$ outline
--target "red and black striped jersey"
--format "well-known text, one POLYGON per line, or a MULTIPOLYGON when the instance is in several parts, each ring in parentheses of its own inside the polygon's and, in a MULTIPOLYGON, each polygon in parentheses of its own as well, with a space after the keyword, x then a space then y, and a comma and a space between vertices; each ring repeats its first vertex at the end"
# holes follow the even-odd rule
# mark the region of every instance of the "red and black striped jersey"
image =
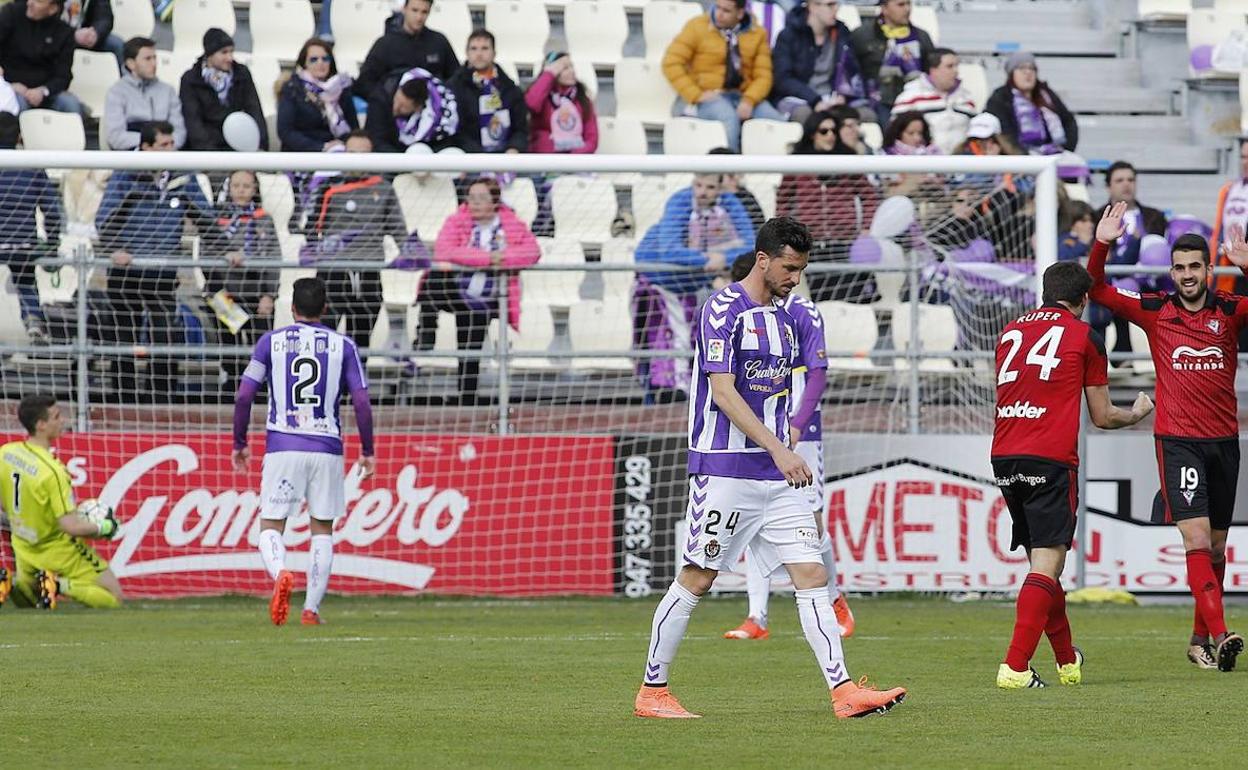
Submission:
POLYGON ((1109 245, 1097 241, 1090 252, 1088 268, 1094 279, 1091 299, 1138 326, 1147 334, 1156 371, 1154 432, 1156 436, 1195 439, 1233 438, 1239 435, 1237 398, 1235 388, 1239 332, 1248 321, 1248 298, 1219 291, 1207 290, 1205 304, 1196 311, 1187 310, 1176 293, 1137 293, 1109 286, 1104 279, 1104 264, 1109 245))
POLYGON ((1053 304, 1031 311, 1007 325, 1000 336, 996 350, 997 393, 995 426, 991 453, 992 459, 1017 458, 1039 458, 1074 468, 1079 462, 1077 447, 1083 388, 1108 384, 1107 361, 1103 342, 1093 329, 1064 306, 1053 304))

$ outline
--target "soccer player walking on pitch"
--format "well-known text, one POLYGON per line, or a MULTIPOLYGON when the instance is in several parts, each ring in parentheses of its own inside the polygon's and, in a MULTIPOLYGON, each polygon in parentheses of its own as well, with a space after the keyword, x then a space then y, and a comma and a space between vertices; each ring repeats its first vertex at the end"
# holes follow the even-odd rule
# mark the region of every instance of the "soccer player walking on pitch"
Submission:
POLYGON ((1151 412, 1154 406, 1146 394, 1140 393, 1130 411, 1116 407, 1109 399, 1106 355, 1102 338, 1081 319, 1092 283, 1091 275, 1077 262, 1060 262, 1047 268, 1042 278, 1042 307, 1018 318, 1004 328, 996 348, 997 393, 995 426, 991 455, 993 471, 1013 521, 1012 548, 1025 547, 1030 568, 1017 597, 1016 621, 1006 657, 998 669, 997 686, 1006 690, 1047 686, 1029 664, 1042 634, 1046 634, 1054 651, 1059 679, 1064 686, 1081 683, 1083 655, 1073 644, 1060 577, 1076 530, 1078 440, 1081 391, 1095 426, 1109 430, 1136 424, 1151 412))
MULTIPOLYGON (((816 305, 793 291, 782 303, 795 324, 798 352, 793 372, 793 385, 790 397, 790 445, 812 470, 812 483, 806 488, 808 500, 820 531, 820 547, 823 563, 828 575, 829 595, 843 638, 853 635, 855 621, 846 599, 837 587, 835 558, 830 535, 826 530, 824 519, 826 513, 824 497, 822 423, 820 405, 827 381, 827 363, 824 334, 824 320, 816 305)), ((746 577, 749 606, 747 619, 738 627, 725 632, 724 637, 730 639, 769 639, 768 613, 771 585, 770 574, 764 574, 752 549, 747 549, 746 577)), ((752 253, 739 256, 732 265, 731 279, 740 282, 752 271, 757 257, 752 253)))
POLYGON ((635 699, 635 715, 653 718, 694 718, 667 689, 668 673, 695 607, 724 566, 734 564, 749 544, 766 574, 783 563, 794 584, 801 625, 827 683, 837 718, 857 717, 889 710, 906 696, 902 687, 881 692, 849 678, 827 586, 828 576, 822 564, 815 518, 802 488, 811 483, 811 470, 789 446, 788 404, 797 341, 793 319, 782 303, 797 285, 806 266, 812 239, 803 224, 787 217, 768 220, 760 230, 755 243, 755 265, 747 277, 713 294, 699 311, 690 396, 690 420, 688 538, 681 552, 685 564, 656 609, 642 685, 635 699))
POLYGON ((235 402, 233 463, 237 472, 246 472, 250 456, 246 439, 252 404, 261 385, 268 387, 267 435, 262 474, 259 549, 266 569, 274 583, 269 615, 276 626, 286 623, 294 577, 286 568, 283 535, 287 519, 308 502, 311 534, 306 596, 301 619, 302 625, 320 625, 319 605, 327 590, 332 562, 332 531, 334 520, 345 513, 342 425, 338 407, 343 392, 350 392, 361 443, 360 463, 365 478, 375 471, 372 416, 365 373, 353 340, 319 323, 327 308, 325 283, 319 278, 302 278, 293 283, 293 324, 267 333, 258 341, 241 381, 235 402))
MULTIPOLYGON (((1238 411, 1235 383, 1239 333, 1248 321, 1248 298, 1209 289, 1210 253, 1206 239, 1194 234, 1183 235, 1172 244, 1170 273, 1176 292, 1139 294, 1106 285, 1103 265, 1112 242, 1123 235, 1125 204, 1120 203, 1107 210, 1100 220, 1087 267, 1094 281, 1090 298, 1146 331, 1156 369, 1157 416, 1154 429, 1161 487, 1157 515, 1178 526, 1186 553, 1188 584, 1197 605, 1187 658, 1200 668, 1232 671, 1245 642, 1241 636, 1226 629, 1221 588, 1226 566, 1225 546, 1234 508, 1240 461, 1238 411)), ((1223 255, 1242 270, 1248 270, 1248 247, 1241 227, 1232 228, 1223 255)))

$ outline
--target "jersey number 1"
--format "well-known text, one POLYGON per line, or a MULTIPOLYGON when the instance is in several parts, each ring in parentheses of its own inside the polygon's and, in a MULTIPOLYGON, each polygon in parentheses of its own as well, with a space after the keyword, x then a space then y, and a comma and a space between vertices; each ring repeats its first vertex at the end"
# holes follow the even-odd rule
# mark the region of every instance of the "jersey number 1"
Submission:
MULTIPOLYGON (((1049 328, 1031 348, 1028 352, 1025 361, 1026 365, 1034 365, 1040 367, 1039 380, 1048 381, 1054 369, 1062 362, 1056 354, 1061 342, 1066 327, 1054 326, 1049 328)), ((1018 370, 1011 370, 1011 365, 1023 341, 1023 333, 1016 328, 1002 334, 1002 342, 1010 346, 999 373, 998 385, 1002 385, 1015 381, 1019 375, 1018 370)))

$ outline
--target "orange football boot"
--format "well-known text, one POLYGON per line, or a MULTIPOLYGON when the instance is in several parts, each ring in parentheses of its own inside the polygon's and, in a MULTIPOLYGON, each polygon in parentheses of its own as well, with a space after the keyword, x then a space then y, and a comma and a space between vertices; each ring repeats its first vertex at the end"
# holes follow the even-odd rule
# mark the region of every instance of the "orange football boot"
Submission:
POLYGON ((325 624, 318 612, 306 609, 303 609, 301 616, 301 624, 307 626, 325 624))
POLYGON ((636 696, 634 712, 636 717, 666 719, 685 719, 700 718, 700 715, 694 714, 686 710, 671 693, 667 687, 652 687, 642 686, 636 696))
POLYGON ((855 718, 884 713, 903 701, 907 693, 905 689, 900 687, 882 691, 869 686, 865 675, 856 683, 849 681, 843 683, 829 691, 836 718, 855 718))
POLYGON ((734 629, 725 632, 723 636, 727 639, 753 639, 764 640, 769 638, 769 633, 768 629, 757 624, 751 616, 745 620, 741 625, 734 629))
POLYGON ((287 622, 290 608, 290 598, 294 584, 294 575, 288 570, 281 570, 275 582, 269 608, 271 619, 274 625, 281 626, 287 622))

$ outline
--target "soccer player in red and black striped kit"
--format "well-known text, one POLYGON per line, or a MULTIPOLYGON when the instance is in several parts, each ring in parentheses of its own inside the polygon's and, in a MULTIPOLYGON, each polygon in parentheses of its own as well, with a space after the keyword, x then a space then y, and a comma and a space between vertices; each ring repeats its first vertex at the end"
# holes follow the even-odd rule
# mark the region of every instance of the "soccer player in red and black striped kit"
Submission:
MULTIPOLYGON (((1157 508, 1164 521, 1177 523, 1186 552, 1188 585, 1195 599, 1196 611, 1188 658, 1199 667, 1232 671, 1245 642, 1240 635, 1226 630, 1221 589, 1226 567, 1225 547, 1234 509, 1240 462, 1238 410, 1235 382, 1239 333, 1248 322, 1248 298, 1209 289, 1210 251, 1205 238, 1192 234, 1182 236, 1172 245, 1170 275, 1177 289, 1174 293, 1135 293, 1105 284, 1104 263, 1111 243, 1123 234, 1124 204, 1116 204, 1101 217, 1087 267, 1094 280, 1090 298, 1146 331, 1155 365, 1157 412, 1154 429, 1161 487, 1157 508)), ((1234 228, 1224 254, 1230 262, 1248 272, 1248 248, 1242 228, 1234 228)))
POLYGON ((1088 294, 1093 282, 1085 268, 1075 262, 1059 262, 1044 271, 1042 290, 1043 306, 1016 319, 1003 330, 996 349, 997 407, 991 458, 993 471, 1014 523, 1011 549, 1023 546, 1031 565, 1017 599, 1016 623, 1005 661, 998 667, 997 686, 1007 690, 1046 686, 1029 664, 1042 634, 1047 634, 1054 651, 1060 683, 1068 686, 1081 683, 1083 656, 1073 645, 1060 578, 1076 527, 1078 440, 1081 391, 1093 423, 1108 430, 1136 424, 1153 410, 1149 397, 1141 393, 1130 411, 1114 406, 1109 399, 1106 355, 1103 340, 1080 316, 1088 304, 1088 294))

